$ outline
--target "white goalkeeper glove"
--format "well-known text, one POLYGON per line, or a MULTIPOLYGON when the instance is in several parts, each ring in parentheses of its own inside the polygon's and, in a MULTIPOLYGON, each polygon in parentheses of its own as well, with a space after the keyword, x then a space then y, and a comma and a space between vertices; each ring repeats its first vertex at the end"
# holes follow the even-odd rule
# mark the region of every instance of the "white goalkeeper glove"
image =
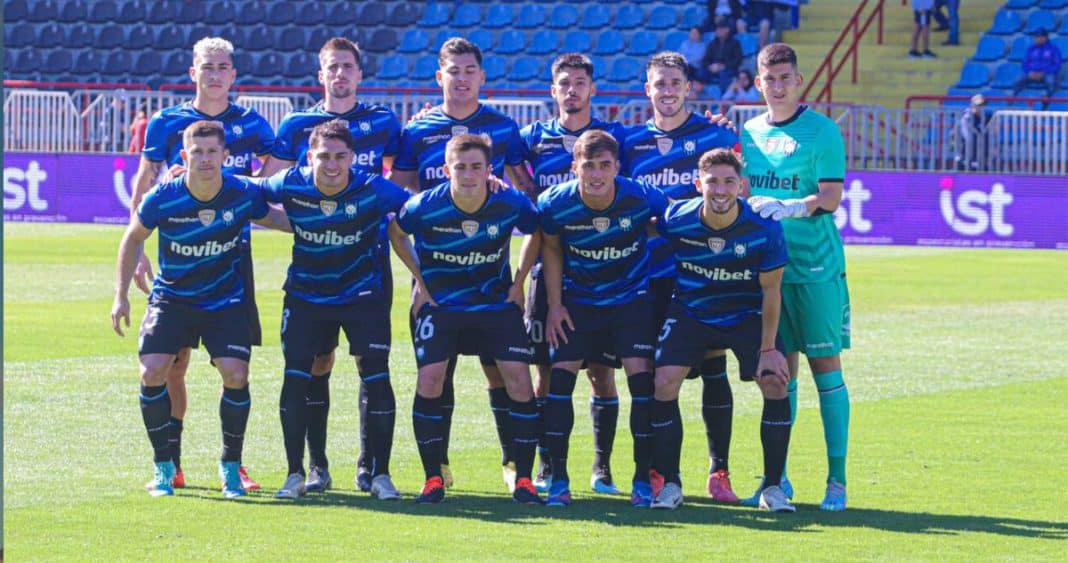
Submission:
POLYGON ((771 218, 777 221, 787 218, 807 217, 810 215, 806 203, 800 199, 793 199, 781 200, 765 196, 752 196, 746 200, 752 209, 763 218, 771 218))

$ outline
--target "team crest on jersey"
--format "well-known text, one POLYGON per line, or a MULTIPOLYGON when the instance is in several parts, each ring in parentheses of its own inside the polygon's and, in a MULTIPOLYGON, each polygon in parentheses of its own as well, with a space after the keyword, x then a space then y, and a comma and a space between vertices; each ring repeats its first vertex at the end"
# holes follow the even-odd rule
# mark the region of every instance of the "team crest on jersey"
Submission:
POLYGON ((214 221, 216 214, 215 210, 211 209, 205 209, 198 212, 198 216, 200 221, 205 227, 210 225, 214 221))
POLYGON ((234 134, 239 136, 243 134, 243 128, 239 125, 235 124, 234 126, 233 124, 232 130, 234 134))
POLYGON ((632 220, 628 217, 620 218, 619 223, 620 228, 624 231, 629 231, 632 226, 632 220))
POLYGON ((683 143, 685 154, 689 155, 693 155, 696 150, 696 145, 695 141, 691 140, 687 140, 683 143))
POLYGON ((673 140, 668 137, 658 137, 656 140, 656 144, 657 148, 661 155, 667 154, 671 149, 673 145, 673 140))
POLYGON ((233 222, 234 218, 234 214, 232 210, 224 210, 222 217, 225 224, 229 225, 233 222))
POLYGON ((461 125, 454 125, 451 130, 452 136, 457 136, 467 134, 469 131, 468 127, 461 125))
POLYGON ((477 233, 479 226, 478 222, 471 220, 466 220, 461 223, 461 229, 465 236, 469 238, 474 236, 477 233))
POLYGON ((726 241, 724 239, 715 237, 707 239, 707 243, 709 248, 714 254, 718 254, 724 249, 726 241))
POLYGON ((735 244, 734 251, 736 257, 741 258, 745 257, 747 251, 745 245, 741 243, 735 244))
POLYGON ((358 126, 360 131, 365 134, 370 132, 371 130, 371 125, 369 122, 365 121, 361 121, 358 126))
POLYGON ((570 135, 562 135, 562 143, 563 147, 569 154, 573 153, 573 149, 575 144, 577 140, 577 137, 570 135))
POLYGON ((349 218, 354 217, 357 213, 358 209, 356 203, 350 203, 345 206, 345 213, 349 218))
POLYGON ((330 216, 336 211, 337 207, 337 202, 329 200, 323 200, 319 202, 319 207, 322 212, 325 216, 330 216))
POLYGON ((496 238, 499 234, 499 225, 488 225, 486 231, 489 238, 496 238))
POLYGON ((782 144, 782 152, 788 157, 792 155, 796 150, 798 145, 795 139, 785 139, 782 144))
POLYGON ((597 232, 605 232, 609 228, 610 224, 610 219, 606 217, 598 217, 594 218, 592 222, 594 227, 597 232))

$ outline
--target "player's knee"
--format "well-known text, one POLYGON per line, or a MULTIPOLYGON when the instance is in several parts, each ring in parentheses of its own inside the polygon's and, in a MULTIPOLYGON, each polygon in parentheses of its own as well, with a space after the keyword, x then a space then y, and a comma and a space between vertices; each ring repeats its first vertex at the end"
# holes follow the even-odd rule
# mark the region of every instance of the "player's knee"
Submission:
POLYGON ((622 361, 626 373, 631 374, 645 373, 647 372, 651 373, 653 370, 653 361, 648 358, 633 357, 631 358, 624 358, 622 361))
POLYGON ((499 373, 502 377, 509 396, 513 401, 525 402, 533 399, 533 387, 531 382, 529 365, 523 362, 508 361, 499 363, 499 373))
POLYGON ((321 375, 331 371, 335 361, 335 352, 332 350, 327 354, 315 357, 311 365, 311 373, 314 375, 321 375))
POLYGON ((143 385, 153 387, 164 385, 168 380, 168 371, 170 364, 166 361, 161 361, 150 359, 142 358, 141 363, 141 381, 143 385))
POLYGON ((787 381, 779 377, 762 377, 756 380, 758 385, 764 398, 776 400, 787 398, 787 381))
POLYGON ((819 357, 812 357, 808 358, 808 363, 813 374, 818 374, 827 373, 833 371, 841 371, 841 365, 840 356, 834 355, 835 356, 819 357))
POLYGON ((178 354, 174 357, 174 361, 170 366, 168 378, 183 379, 190 363, 191 349, 187 347, 180 350, 178 354))
POLYGON ((248 375, 249 377, 248 363, 243 361, 230 358, 216 360, 216 365, 222 378, 225 387, 237 389, 242 388, 248 385, 248 375))
POLYGON ((358 361, 358 368, 361 379, 366 385, 371 385, 376 382, 384 380, 388 382, 389 378, 388 358, 373 358, 361 357, 358 361))
POLYGON ((614 371, 611 367, 598 364, 590 364, 587 370, 587 377, 591 385, 594 395, 600 397, 610 397, 618 395, 614 377, 614 371))
POLYGON ((446 380, 446 374, 447 362, 440 362, 421 367, 418 371, 417 391, 420 396, 431 398, 435 398, 442 395, 442 390, 446 380))
POLYGON ((501 371, 496 364, 490 365, 483 363, 482 368, 486 378, 488 388, 498 388, 505 387, 505 380, 501 371))

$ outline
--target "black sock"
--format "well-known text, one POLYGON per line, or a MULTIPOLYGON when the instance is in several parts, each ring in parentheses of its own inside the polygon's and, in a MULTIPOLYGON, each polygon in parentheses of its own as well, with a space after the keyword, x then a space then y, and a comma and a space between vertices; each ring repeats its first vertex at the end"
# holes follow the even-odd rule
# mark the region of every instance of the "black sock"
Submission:
POLYGON ((510 418, 510 400, 504 387, 499 388, 491 388, 487 389, 489 397, 490 407, 494 417, 501 453, 501 460, 502 465, 515 460, 510 451, 512 440, 510 418))
POLYGON ((442 418, 442 428, 441 459, 440 463, 449 465, 449 448, 451 433, 451 424, 453 411, 455 402, 454 387, 454 375, 459 357, 453 356, 448 363, 442 393, 439 398, 442 418))
POLYGON ((632 403, 630 417, 630 429, 633 437, 635 470, 633 480, 638 481, 648 482, 651 465, 652 443, 651 438, 650 413, 654 390, 654 380, 653 373, 647 372, 640 372, 628 377, 627 381, 632 403))
POLYGON ((545 419, 546 419, 545 412, 546 399, 543 397, 535 397, 535 402, 538 409, 539 415, 537 431, 538 443, 537 453, 540 461, 539 472, 551 473, 551 457, 545 432, 546 432, 545 419))
POLYGON ((441 477, 441 471, 443 416, 440 397, 436 398, 425 398, 416 393, 412 411, 413 419, 413 428, 426 480, 436 476, 441 477))
POLYGON ((304 457, 304 444, 308 429, 308 416, 307 395, 311 377, 310 373, 288 368, 285 372, 279 402, 279 411, 288 466, 287 474, 305 474, 303 463, 304 457))
POLYGON ((359 445, 360 449, 357 459, 357 469, 371 470, 373 463, 373 457, 371 453, 371 447, 368 441, 367 416, 368 402, 367 388, 362 379, 359 386, 358 404, 359 418, 359 445))
POLYGON ((517 479, 530 479, 532 475, 532 470, 537 442, 536 432, 539 415, 535 401, 532 399, 524 402, 512 401, 510 410, 512 437, 513 441, 512 450, 515 458, 517 479))
POLYGON ((221 421, 223 444, 221 462, 241 462, 244 436, 250 411, 251 404, 249 386, 238 389, 224 388, 220 402, 219 413, 221 421))
POLYGON ((367 413, 367 422, 368 442, 371 449, 369 455, 373 460, 372 476, 390 473, 389 465, 395 425, 396 411, 396 403, 388 371, 368 375, 362 378, 362 386, 366 388, 368 400, 367 413))
POLYGON ((681 415, 677 399, 669 401, 661 401, 653 399, 651 411, 651 425, 654 436, 653 440, 654 444, 653 468, 663 476, 666 482, 671 482, 679 484, 679 468, 683 435, 683 428, 681 415))
POLYGON ((732 431, 733 409, 733 396, 726 370, 726 356, 706 359, 702 362, 700 371, 703 383, 702 406, 702 414, 704 421, 710 461, 710 472, 721 470, 729 470, 729 453, 732 431))
POLYGON ((609 477, 610 460, 615 438, 619 411, 619 397, 592 397, 590 403, 590 413, 592 421, 595 451, 593 466, 593 471, 605 473, 609 477))
POLYGON ((170 430, 170 415, 171 401, 165 385, 149 387, 141 384, 139 396, 140 405, 143 421, 154 452, 153 457, 154 462, 165 462, 171 460, 171 450, 169 442, 170 430))
POLYGON ((567 461, 570 436, 573 430, 574 418, 574 409, 572 399, 574 388, 576 384, 576 375, 564 369, 555 368, 551 371, 549 392, 546 398, 545 414, 546 438, 551 455, 554 480, 569 480, 567 461))
POLYGON ((776 486, 780 484, 788 450, 791 428, 791 411, 788 399, 770 399, 765 398, 764 402, 760 434, 764 456, 764 464, 765 486, 776 486))
POLYGON ((308 414, 307 437, 310 465, 324 469, 328 469, 329 463, 325 451, 327 436, 327 424, 330 405, 329 382, 331 371, 319 376, 313 376, 310 381, 307 392, 307 410, 308 414))
POLYGON ((177 469, 180 470, 181 466, 180 460, 181 456, 181 439, 183 428, 183 420, 175 417, 171 416, 169 422, 170 427, 168 440, 171 451, 171 457, 177 469))

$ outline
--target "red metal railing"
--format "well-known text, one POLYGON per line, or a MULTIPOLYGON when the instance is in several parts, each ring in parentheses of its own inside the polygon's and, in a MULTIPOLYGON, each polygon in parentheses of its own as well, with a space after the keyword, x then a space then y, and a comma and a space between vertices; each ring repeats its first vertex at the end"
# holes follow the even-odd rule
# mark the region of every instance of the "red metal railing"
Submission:
POLYGON ((863 24, 859 22, 870 0, 864 0, 857 8, 817 69, 810 79, 802 95, 803 99, 815 102, 831 102, 833 98, 833 83, 846 63, 851 61, 851 83, 856 83, 858 79, 858 60, 859 44, 873 23, 877 23, 877 43, 881 45, 883 41, 884 0, 876 0, 874 7, 863 24), (810 98, 809 94, 821 79, 826 81, 814 98, 810 98), (839 59, 835 58, 839 48, 848 40, 849 44, 839 59))
MULTIPOLYGON (((1026 103, 1029 109, 1042 109, 1044 108, 1035 106, 1056 103, 1063 104, 1068 104, 1068 97, 1029 97, 1007 96, 983 96, 987 102, 1006 102, 1015 105, 1026 103)), ((970 101, 972 96, 960 95, 914 95, 907 98, 905 104, 905 110, 912 109, 913 102, 936 102, 942 105, 947 101, 970 101)))

